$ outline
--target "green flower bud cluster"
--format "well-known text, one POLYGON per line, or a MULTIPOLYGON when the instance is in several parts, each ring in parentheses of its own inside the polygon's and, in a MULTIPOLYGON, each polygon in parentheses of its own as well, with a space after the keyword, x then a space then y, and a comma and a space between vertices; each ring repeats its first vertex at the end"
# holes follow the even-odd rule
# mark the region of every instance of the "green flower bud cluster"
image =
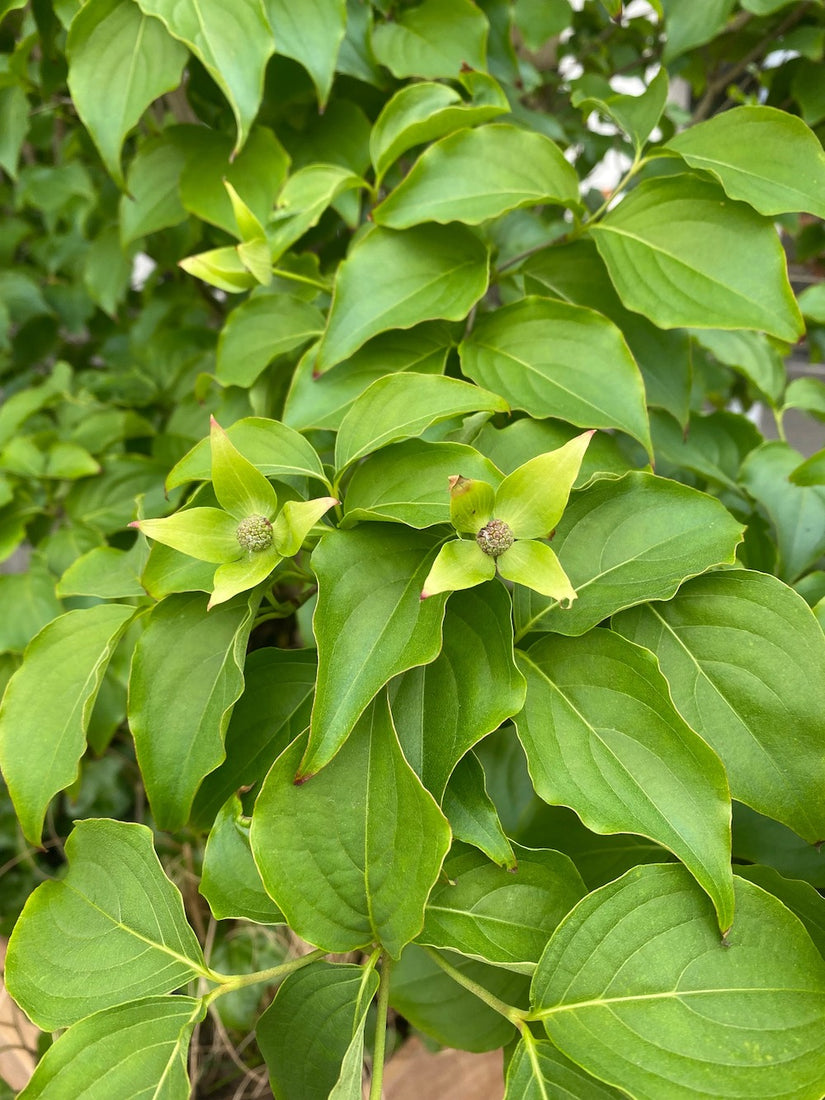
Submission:
POLYGON ((240 522, 237 528, 236 535, 237 540, 243 549, 254 552, 260 552, 269 548, 273 543, 272 524, 264 515, 251 515, 240 522))
POLYGON ((504 521, 493 518, 488 521, 486 525, 479 530, 475 537, 478 545, 483 552, 493 558, 497 558, 511 547, 515 540, 512 530, 504 521))

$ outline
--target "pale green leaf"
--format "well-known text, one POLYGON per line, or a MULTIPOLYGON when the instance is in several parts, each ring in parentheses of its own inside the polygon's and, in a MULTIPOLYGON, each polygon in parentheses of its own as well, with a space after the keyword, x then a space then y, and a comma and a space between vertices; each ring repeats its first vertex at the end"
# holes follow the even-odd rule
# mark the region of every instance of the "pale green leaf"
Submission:
POLYGON ((102 819, 92 819, 78 822, 65 844, 69 869, 63 878, 41 884, 29 898, 10 940, 6 962, 6 983, 10 993, 38 1026, 47 1031, 65 1027, 90 1014, 149 995, 167 993, 206 973, 199 944, 185 917, 181 894, 165 875, 153 847, 151 830, 142 825, 102 819))
POLYGON ((577 595, 555 552, 545 542, 529 541, 518 541, 497 559, 498 571, 502 577, 557 601, 562 608, 569 609, 577 595))
POLYGON ((424 581, 420 596, 423 601, 440 593, 457 591, 470 588, 494 578, 496 573, 495 559, 482 551, 475 540, 463 540, 455 539, 445 543, 440 549, 424 581))
POLYGON ((335 72, 337 55, 345 34, 347 12, 345 0, 305 0, 298 6, 288 0, 264 0, 274 34, 276 53, 296 59, 309 73, 315 86, 320 109, 326 105, 335 72))
POLYGON ((235 560, 240 557, 242 550, 236 536, 238 521, 221 509, 209 507, 193 507, 163 518, 134 521, 134 525, 147 537, 199 560, 216 564, 235 560))
POLYGON ((535 457, 520 466, 506 477, 497 490, 495 496, 495 516, 508 524, 517 539, 529 539, 549 537, 562 515, 568 502, 570 492, 578 477, 583 459, 594 432, 583 433, 558 448, 535 457))
POLYGON ((233 247, 227 246, 190 256, 179 261, 179 266, 189 274, 226 293, 241 293, 254 287, 259 280, 248 268, 239 252, 241 246, 233 247))
POLYGON ((324 317, 316 307, 297 298, 281 294, 262 294, 249 299, 230 313, 220 335, 217 349, 216 378, 225 385, 251 386, 270 362, 278 356, 292 351, 321 334, 324 326, 324 317))
POLYGON ((214 575, 212 592, 207 607, 207 611, 258 585, 269 576, 282 559, 274 545, 259 551, 246 551, 238 560, 220 565, 214 575))
POLYGON ((238 521, 252 516, 261 515, 268 519, 274 518, 277 507, 277 496, 269 481, 234 445, 225 431, 212 417, 210 431, 211 478, 215 494, 221 507, 238 521))

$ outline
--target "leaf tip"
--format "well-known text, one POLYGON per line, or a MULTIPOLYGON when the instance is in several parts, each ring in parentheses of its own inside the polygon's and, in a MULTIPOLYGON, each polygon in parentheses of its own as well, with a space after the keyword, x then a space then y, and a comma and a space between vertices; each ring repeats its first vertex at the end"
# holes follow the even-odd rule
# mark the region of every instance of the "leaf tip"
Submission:
POLYGON ((293 785, 297 787, 301 786, 309 780, 313 778, 314 773, 301 774, 300 772, 297 772, 293 780, 293 785))

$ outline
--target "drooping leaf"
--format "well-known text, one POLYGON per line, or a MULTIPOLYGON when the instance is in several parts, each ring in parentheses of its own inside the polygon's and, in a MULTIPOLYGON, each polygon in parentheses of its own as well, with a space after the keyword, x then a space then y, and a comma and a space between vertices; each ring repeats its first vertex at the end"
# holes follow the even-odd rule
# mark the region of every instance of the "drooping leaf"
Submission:
POLYGON ((496 864, 508 870, 514 870, 517 862, 512 846, 504 831, 493 802, 487 793, 484 769, 475 753, 470 750, 457 764, 451 774, 441 802, 442 809, 449 822, 454 838, 476 847, 496 864))
POLYGON ((188 54, 186 47, 167 32, 162 23, 146 14, 131 0, 89 0, 72 21, 66 47, 69 64, 68 83, 74 105, 93 139, 109 172, 120 186, 125 186, 119 156, 125 136, 153 101, 178 85, 188 54), (107 94, 100 95, 104 86, 107 94))
POLYGON ((631 609, 614 618, 614 629, 655 653, 668 682, 676 706, 690 724, 718 753, 726 767, 733 797, 784 823, 813 844, 825 837, 825 815, 818 793, 825 782, 825 760, 822 753, 820 692, 825 684, 825 636, 804 600, 775 577, 747 570, 716 572, 687 582, 672 600, 631 609))
POLYGON ((242 806, 237 795, 233 795, 221 809, 210 831, 205 847, 199 891, 206 900, 215 919, 247 920, 266 925, 282 924, 285 918, 265 890, 251 852, 249 841, 249 820, 243 820, 242 806))
POLYGON ((118 604, 102 604, 67 612, 44 626, 27 647, 23 665, 15 672, 5 690, 0 708, 0 765, 26 839, 36 847, 40 845, 45 813, 53 796, 74 782, 86 744, 86 731, 103 676, 117 642, 136 609, 118 604))
POLYGON ((530 297, 479 317, 470 335, 460 344, 462 371, 479 384, 501 394, 513 407, 524 409, 534 417, 554 416, 582 427, 620 428, 650 449, 643 380, 618 327, 592 310, 540 297, 530 297), (610 362, 609 375, 603 368, 610 362))
POLYGON ((372 212, 377 224, 399 229, 426 222, 478 224, 520 207, 542 204, 577 205, 579 200, 578 176, 557 145, 544 135, 506 124, 492 124, 473 129, 463 129, 429 146, 402 181, 372 212))
POLYGON ((259 598, 252 594, 207 612, 205 599, 199 592, 169 596, 154 608, 134 653, 129 692, 129 719, 144 784, 158 826, 172 830, 186 823, 200 781, 224 759, 224 736, 233 706, 243 691, 243 667, 249 633, 259 598))
POLYGON ((256 802, 251 829, 252 850, 267 891, 286 915, 291 927, 308 941, 329 951, 349 951, 379 942, 395 959, 423 925, 425 903, 450 843, 449 826, 431 796, 404 759, 383 694, 364 713, 336 757, 307 783, 295 785, 294 778, 306 747, 306 737, 300 737, 274 762, 256 802))
POLYGON ((110 1100, 115 1096, 151 1096, 159 1100, 187 1100, 192 1089, 187 1070, 187 1054, 193 1029, 206 1011, 201 999, 180 996, 146 997, 93 1014, 78 1022, 56 1040, 40 1060, 30 1081, 19 1095, 22 1100, 61 1100, 65 1098, 83 1096, 90 1100, 110 1100))
POLYGON ((556 926, 586 893, 586 889, 573 863, 559 852, 515 847, 517 866, 509 870, 496 867, 481 852, 459 846, 444 862, 444 877, 434 887, 427 903, 424 926, 416 942, 455 951, 472 958, 523 973, 531 974, 556 926))
POLYGON ((267 10, 275 39, 276 52, 299 61, 308 71, 314 83, 321 110, 326 105, 335 72, 337 55, 345 34, 347 13, 345 0, 306 0, 297 8, 286 0, 265 0, 267 10))
POLYGON ((783 250, 772 224, 742 204, 731 201, 714 184, 684 175, 646 181, 631 192, 590 231, 623 304, 664 328, 689 327, 723 329, 755 329, 794 343, 803 331, 803 322, 788 281, 783 250))
POLYGON ((632 472, 617 480, 597 479, 587 488, 574 494, 553 538, 553 546, 578 596, 569 610, 526 588, 517 588, 514 602, 517 638, 537 630, 551 630, 570 635, 582 634, 618 610, 653 599, 669 599, 683 581, 716 565, 732 562, 743 529, 716 499, 676 482, 641 472, 632 472))
POLYGON ((440 650, 443 600, 420 601, 420 591, 436 541, 430 534, 388 524, 365 524, 352 531, 331 532, 321 540, 311 559, 319 584, 318 602, 313 621, 319 656, 318 677, 309 744, 299 774, 310 776, 333 758, 371 699, 394 675, 434 659, 440 650))
POLYGON ((431 78, 457 76, 464 67, 482 70, 486 69, 487 20, 472 0, 424 0, 420 5, 399 11, 394 20, 381 23, 372 30, 371 43, 376 59, 399 78, 414 76, 431 78))
POLYGON ((32 1019, 45 1031, 67 1026, 88 1015, 141 997, 171 992, 195 977, 206 974, 200 945, 186 921, 181 894, 165 876, 153 848, 151 831, 143 825, 100 819, 79 821, 65 844, 69 869, 62 879, 42 883, 30 897, 10 939, 6 964, 6 982, 10 993, 32 1019))
POLYGON ((335 465, 339 472, 358 460, 381 448, 398 440, 420 436, 428 427, 443 420, 477 411, 508 411, 507 402, 496 394, 460 380, 439 375, 419 374, 406 371, 384 377, 371 384, 353 404, 340 425, 335 444, 335 465))
POLYGON ((144 14, 159 18, 171 35, 186 45, 196 56, 226 96, 235 117, 237 128, 236 153, 243 147, 261 102, 266 64, 274 49, 273 38, 261 0, 234 0, 230 7, 218 0, 137 0, 144 14))
POLYGON ((781 903, 750 883, 735 879, 737 917, 726 947, 720 940, 710 903, 678 864, 636 868, 583 900, 555 933, 533 977, 532 998, 550 1038, 565 1053, 591 1073, 643 1100, 657 1100, 665 1095, 686 1100, 704 1091, 719 1096, 781 1094, 814 1097, 821 1089, 825 1060, 819 1037, 825 1006, 825 964, 801 924, 781 903))
POLYGON ((319 961, 310 964, 290 975, 282 982, 272 1003, 256 1024, 256 1038, 268 1066, 270 1083, 275 1100, 293 1100, 296 1096, 308 1100, 328 1100, 341 1072, 343 1061, 354 1035, 359 1031, 378 986, 378 973, 350 964, 335 964, 319 961), (324 1027, 317 1027, 321 1019, 324 1027))
POLYGON ((579 638, 545 637, 536 642, 519 661, 528 683, 526 705, 516 722, 537 794, 550 804, 571 806, 590 830, 601 833, 631 832, 646 836, 669 848, 683 861, 714 902, 721 930, 728 929, 733 919, 733 898, 730 867, 730 794, 724 767, 712 749, 691 729, 673 707, 666 682, 649 652, 604 629, 579 638))
POLYGON ((724 112, 682 131, 669 141, 666 147, 677 151, 691 167, 710 172, 719 182, 730 197, 747 202, 763 215, 771 215, 796 211, 804 211, 825 218, 825 202, 822 197, 825 186, 825 154, 818 139, 800 118, 769 106, 743 106, 724 112))
POLYGON ((488 256, 486 247, 472 231, 460 225, 442 226, 431 224, 400 231, 376 227, 359 240, 339 268, 327 326, 319 348, 316 369, 322 373, 348 358, 373 336, 393 328, 406 329, 429 319, 462 320, 486 290, 488 281, 488 256))
POLYGON ((405 757, 439 803, 455 766, 474 744, 520 710, 524 699, 524 679, 514 664, 510 601, 505 587, 497 582, 453 594, 448 604, 443 623, 443 645, 434 662, 406 671, 390 685, 391 708, 405 757))

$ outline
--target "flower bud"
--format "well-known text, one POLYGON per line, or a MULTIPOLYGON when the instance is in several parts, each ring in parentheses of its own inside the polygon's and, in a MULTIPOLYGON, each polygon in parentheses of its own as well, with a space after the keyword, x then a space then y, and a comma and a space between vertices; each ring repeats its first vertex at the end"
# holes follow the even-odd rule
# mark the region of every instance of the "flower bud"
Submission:
POLYGON ((504 521, 493 518, 483 527, 479 530, 476 536, 476 541, 481 550, 486 554, 492 557, 497 558, 512 546, 515 540, 511 529, 504 521))
POLYGON ((261 515, 252 515, 242 520, 237 528, 236 538, 243 549, 254 552, 259 552, 267 549, 273 544, 272 523, 265 517, 261 515))

